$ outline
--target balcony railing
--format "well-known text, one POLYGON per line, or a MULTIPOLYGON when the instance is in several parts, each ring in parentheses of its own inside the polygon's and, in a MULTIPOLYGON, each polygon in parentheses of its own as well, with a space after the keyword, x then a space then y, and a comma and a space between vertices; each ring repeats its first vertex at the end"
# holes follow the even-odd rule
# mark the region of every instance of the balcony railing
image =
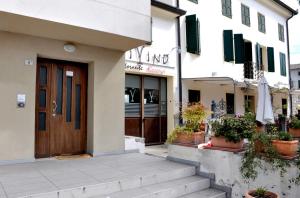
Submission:
POLYGON ((264 71, 262 70, 262 66, 258 66, 258 64, 254 62, 245 62, 244 65, 244 78, 247 79, 259 80, 264 74, 264 71))

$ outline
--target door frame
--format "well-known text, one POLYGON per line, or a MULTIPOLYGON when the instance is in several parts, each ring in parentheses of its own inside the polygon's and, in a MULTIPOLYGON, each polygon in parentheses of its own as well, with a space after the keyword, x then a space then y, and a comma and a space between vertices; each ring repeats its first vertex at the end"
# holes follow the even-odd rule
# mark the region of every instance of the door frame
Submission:
MULTIPOLYGON (((83 128, 84 134, 83 140, 84 144, 84 151, 82 152, 86 153, 87 151, 87 127, 88 105, 88 72, 89 66, 88 68, 88 63, 83 63, 71 61, 55 59, 38 57, 36 60, 36 72, 35 93, 35 133, 34 139, 35 139, 34 143, 35 145, 34 154, 35 158, 44 158, 56 156, 51 154, 51 150, 50 146, 51 142, 50 137, 51 139, 51 134, 50 114, 46 119, 46 124, 47 122, 49 128, 48 131, 48 140, 47 145, 48 149, 48 154, 42 155, 37 154, 37 143, 38 139, 37 137, 39 132, 38 128, 38 124, 39 102, 39 91, 38 87, 39 75, 39 64, 42 63, 46 63, 51 65, 51 72, 48 71, 47 76, 47 78, 52 79, 52 70, 53 64, 70 64, 71 66, 78 67, 84 67, 86 76, 85 75, 85 80, 86 86, 84 92, 85 100, 85 104, 83 104, 83 105, 85 109, 85 114, 81 119, 85 119, 83 128)), ((50 106, 49 108, 51 109, 51 102, 50 100, 52 96, 48 95, 47 97, 46 95, 46 100, 50 106)), ((50 90, 52 90, 51 85, 50 83, 50 90)), ((52 83, 51 80, 47 80, 51 83, 52 83)), ((71 153, 74 154, 80 154, 78 153, 71 153)))

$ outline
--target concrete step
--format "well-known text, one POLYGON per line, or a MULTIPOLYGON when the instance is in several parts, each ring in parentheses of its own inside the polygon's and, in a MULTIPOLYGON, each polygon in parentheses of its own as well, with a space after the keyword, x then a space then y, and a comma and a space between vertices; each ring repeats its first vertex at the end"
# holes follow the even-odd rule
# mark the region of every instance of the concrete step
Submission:
POLYGON ((193 193, 182 196, 179 198, 226 198, 226 193, 221 191, 210 188, 200 191, 198 191, 193 193))
POLYGON ((168 161, 163 161, 156 164, 147 164, 149 169, 145 170, 141 169, 134 170, 134 166, 131 171, 130 169, 130 174, 124 176, 118 177, 114 177, 107 179, 100 180, 98 184, 80 186, 72 188, 59 190, 46 193, 38 194, 32 194, 29 196, 25 196, 23 197, 38 198, 86 198, 96 196, 111 194, 132 189, 136 190, 137 189, 150 186, 155 186, 155 184, 161 185, 163 182, 165 186, 170 182, 174 182, 183 178, 188 178, 196 174, 196 168, 192 166, 180 164, 168 161))
POLYGON ((175 198, 179 197, 199 191, 209 188, 210 184, 210 180, 209 179, 197 176, 189 176, 191 177, 187 177, 166 182, 145 186, 139 188, 131 189, 109 194, 90 197, 93 198, 155 198, 175 198))

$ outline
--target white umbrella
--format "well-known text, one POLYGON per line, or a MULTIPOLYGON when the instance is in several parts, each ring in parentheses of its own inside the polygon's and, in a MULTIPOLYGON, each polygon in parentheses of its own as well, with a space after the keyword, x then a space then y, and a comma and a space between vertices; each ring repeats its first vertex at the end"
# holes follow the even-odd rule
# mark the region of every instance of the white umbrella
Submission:
POLYGON ((262 124, 273 123, 274 123, 274 118, 272 106, 271 101, 271 96, 270 96, 268 84, 264 76, 262 76, 259 82, 258 87, 258 102, 257 107, 256 120, 261 122, 262 124))

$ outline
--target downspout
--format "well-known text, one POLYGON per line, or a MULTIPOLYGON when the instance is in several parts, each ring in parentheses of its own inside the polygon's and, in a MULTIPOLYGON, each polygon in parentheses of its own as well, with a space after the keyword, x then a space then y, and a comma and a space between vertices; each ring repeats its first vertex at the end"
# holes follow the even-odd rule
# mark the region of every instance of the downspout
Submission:
MULTIPOLYGON (((182 113, 182 93, 182 63, 181 46, 181 41, 180 24, 180 16, 178 16, 177 18, 176 16, 177 28, 177 52, 178 70, 178 83, 179 101, 179 123, 180 125, 183 124, 182 113)), ((176 7, 179 8, 179 0, 177 0, 176 3, 176 7)))
POLYGON ((290 108, 290 116, 294 115, 293 114, 293 108, 292 97, 291 90, 292 86, 291 88, 292 82, 291 76, 290 65, 290 51, 289 34, 289 27, 288 22, 291 18, 295 16, 297 14, 292 13, 292 14, 286 21, 287 37, 287 42, 288 64, 289 80, 289 92, 290 108))

